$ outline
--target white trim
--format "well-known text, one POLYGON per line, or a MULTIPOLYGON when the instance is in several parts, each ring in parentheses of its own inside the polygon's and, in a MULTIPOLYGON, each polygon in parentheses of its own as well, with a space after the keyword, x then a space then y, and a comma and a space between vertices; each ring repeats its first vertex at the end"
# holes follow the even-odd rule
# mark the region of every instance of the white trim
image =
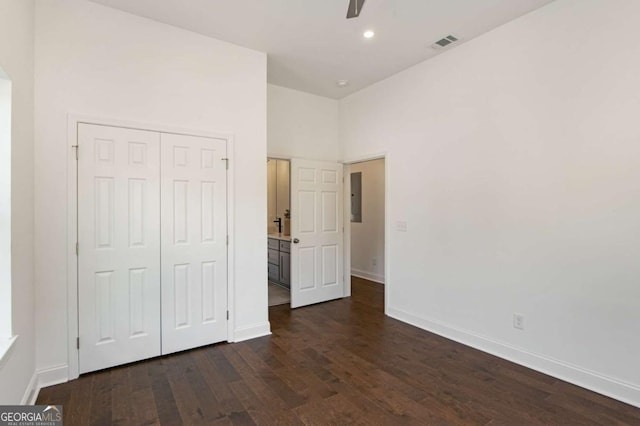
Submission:
POLYGON ((356 269, 352 267, 351 270, 351 275, 354 276, 371 281, 382 284, 384 284, 384 275, 377 274, 362 270, 356 269))
POLYGON ((387 315, 401 321, 471 347, 576 385, 615 399, 640 408, 640 388, 632 384, 610 377, 546 356, 528 351, 503 342, 491 339, 473 332, 449 325, 439 321, 415 315, 397 308, 388 307, 387 315))
POLYGON ((54 367, 35 371, 26 389, 20 404, 23 405, 34 405, 38 397, 40 390, 43 388, 67 382, 69 379, 68 372, 69 374, 69 369, 68 365, 60 365, 54 367))
POLYGON ((235 303, 236 299, 235 288, 235 225, 234 221, 235 193, 235 145, 233 135, 227 135, 227 155, 229 167, 227 171, 227 233, 229 237, 229 242, 227 248, 227 309, 229 312, 229 317, 227 323, 227 342, 233 342, 235 333, 235 303))
MULTIPOLYGON (((69 113, 67 120, 67 207, 67 318, 68 322, 67 333, 68 365, 64 366, 65 370, 64 379, 56 383, 79 378, 79 352, 76 345, 76 339, 78 335, 78 265, 75 251, 77 238, 77 163, 73 146, 77 144, 78 134, 78 124, 82 123, 150 131, 220 139, 227 140, 227 156, 230 160, 227 184, 227 223, 230 242, 228 248, 227 255, 228 269, 227 308, 230 312, 230 317, 228 323, 228 342, 234 341, 235 319, 235 275, 233 269, 235 264, 234 251, 234 223, 233 219, 234 207, 234 135, 205 130, 189 129, 157 123, 148 123, 131 121, 115 118, 69 113)), ((43 371, 45 375, 50 371, 57 370, 62 367, 54 367, 43 371)), ((52 382, 45 385, 55 384, 52 382)))
POLYGON ((388 152, 383 152, 381 153, 371 154, 353 158, 347 160, 341 161, 344 164, 350 164, 348 165, 359 163, 371 161, 380 159, 384 159, 388 157, 389 156, 388 152))
POLYGON ((54 367, 38 370, 37 371, 37 386, 38 392, 42 388, 59 384, 67 382, 69 379, 69 369, 68 365, 59 365, 54 367))
POLYGON ((390 182, 390 173, 391 165, 390 154, 386 153, 384 157, 385 161, 384 167, 385 175, 385 217, 384 224, 385 228, 384 232, 385 236, 385 244, 384 251, 385 255, 384 268, 385 279, 384 300, 384 306, 385 314, 388 315, 388 311, 390 304, 390 293, 389 289, 391 282, 391 269, 390 265, 391 253, 390 245, 391 239, 391 204, 389 201, 391 197, 389 196, 391 187, 390 182))
POLYGON ((78 144, 77 133, 78 123, 82 121, 81 117, 70 115, 68 116, 67 129, 67 193, 68 197, 67 204, 67 318, 67 360, 69 368, 69 379, 76 379, 79 375, 79 354, 76 341, 79 334, 78 321, 78 264, 75 250, 78 239, 77 230, 77 165, 74 146, 78 144))
POLYGON ((350 213, 351 199, 351 185, 350 178, 351 168, 350 164, 343 164, 343 276, 344 290, 343 297, 350 297, 352 288, 351 275, 351 221, 350 213))
POLYGON ((268 153, 267 155, 267 159, 283 160, 287 160, 290 161, 293 157, 285 155, 271 154, 268 153))
POLYGON ((37 373, 35 370, 29 382, 21 400, 19 405, 34 405, 36 400, 39 393, 39 389, 37 386, 37 373))
POLYGON ((267 159, 285 160, 289 160, 296 159, 310 161, 320 161, 336 163, 345 163, 338 159, 334 158, 314 157, 310 157, 298 156, 287 154, 267 153, 267 159))
MULTIPOLYGON (((385 285, 384 294, 384 309, 385 315, 389 315, 388 311, 389 307, 390 294, 389 287, 391 283, 390 264, 390 230, 391 206, 389 201, 390 179, 390 155, 387 151, 381 153, 371 154, 343 161, 345 168, 344 188, 345 198, 350 192, 350 179, 347 179, 347 174, 350 170, 352 164, 381 159, 385 161, 384 167, 385 177, 385 205, 384 232, 385 238, 384 251, 385 255, 384 264, 384 277, 382 281, 385 285)), ((347 204, 345 199, 344 208, 344 242, 345 246, 344 255, 344 263, 345 271, 352 271, 351 264, 351 242, 350 209, 346 209, 350 204, 350 196, 347 204)), ((345 297, 351 296, 351 281, 349 276, 345 281, 345 297)))
POLYGON ((13 242, 16 236, 12 234, 13 215, 12 204, 15 182, 12 181, 12 156, 15 133, 12 121, 15 98, 15 90, 12 81, 0 67, 0 190, 0 215, 2 219, 0 226, 0 342, 0 363, 5 351, 11 348, 14 327, 12 313, 14 309, 12 295, 14 294, 13 285, 14 285, 12 271, 13 242))
POLYGON ((236 339, 232 341, 236 343, 272 334, 271 333, 270 328, 270 324, 267 320, 267 322, 260 323, 235 329, 234 335, 236 339))
POLYGON ((0 370, 9 358, 14 346, 18 338, 18 334, 5 340, 0 344, 0 370))
POLYGON ((133 121, 115 118, 78 114, 70 113, 68 116, 68 121, 75 124, 80 123, 108 126, 165 133, 177 134, 191 136, 212 138, 229 140, 234 135, 227 133, 223 133, 200 129, 193 129, 177 126, 167 125, 162 123, 142 122, 133 121))

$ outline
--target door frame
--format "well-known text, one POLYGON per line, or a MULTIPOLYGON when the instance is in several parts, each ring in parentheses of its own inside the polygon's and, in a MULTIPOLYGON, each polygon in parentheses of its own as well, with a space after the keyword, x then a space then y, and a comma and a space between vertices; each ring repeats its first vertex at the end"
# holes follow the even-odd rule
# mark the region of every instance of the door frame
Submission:
MULTIPOLYGON (((389 245, 391 228, 390 223, 389 182, 389 166, 390 154, 386 151, 380 153, 351 158, 344 161, 337 161, 343 165, 343 224, 344 228, 343 235, 343 297, 351 297, 351 232, 350 207, 351 203, 350 196, 350 169, 352 164, 380 159, 385 159, 385 204, 384 208, 385 214, 384 226, 385 244, 384 252, 385 256, 384 267, 384 292, 385 296, 384 305, 384 309, 385 315, 387 315, 389 295, 390 276, 390 252, 389 245)), ((267 153, 267 158, 279 159, 291 161, 293 158, 297 158, 314 161, 336 161, 306 157, 297 157, 276 153, 267 153)))
POLYGON ((78 217, 78 188, 77 184, 78 174, 75 148, 78 142, 78 124, 87 124, 107 126, 174 134, 222 139, 226 141, 227 147, 227 155, 229 166, 227 174, 227 233, 229 237, 229 243, 227 247, 227 308, 229 312, 229 318, 227 322, 227 342, 234 342, 235 316, 235 280, 234 267, 235 263, 234 254, 235 250, 234 225, 234 187, 234 134, 194 129, 190 129, 155 123, 149 123, 97 116, 69 113, 67 117, 67 271, 67 350, 68 367, 67 380, 71 380, 79 377, 79 350, 77 346, 77 340, 79 335, 78 306, 78 259, 76 252, 78 217))
POLYGON ((351 297, 351 221, 350 212, 351 201, 350 197, 351 191, 350 176, 352 164, 381 159, 385 160, 384 169, 385 194, 384 211, 384 234, 385 238, 384 247, 384 313, 388 316, 389 296, 389 286, 391 285, 390 272, 390 251, 389 247, 390 235, 390 218, 389 185, 390 169, 389 164, 390 156, 388 152, 381 153, 352 158, 342 162, 344 166, 344 221, 344 254, 345 292, 344 297, 351 297))
MULTIPOLYGON (((291 211, 291 160, 295 157, 283 155, 271 155, 267 152, 266 160, 268 161, 269 159, 278 160, 289 161, 289 199, 290 207, 289 211, 291 211)), ((290 299, 288 305, 291 310, 291 284, 290 282, 289 295, 290 299)), ((268 190, 267 192, 267 217, 268 215, 268 190)), ((269 301, 267 296, 267 311, 269 307, 269 301)), ((289 273, 291 277, 291 261, 290 263, 290 268, 289 273)), ((267 285, 269 280, 267 279, 267 285)), ((268 228, 267 233, 268 235, 268 228)))

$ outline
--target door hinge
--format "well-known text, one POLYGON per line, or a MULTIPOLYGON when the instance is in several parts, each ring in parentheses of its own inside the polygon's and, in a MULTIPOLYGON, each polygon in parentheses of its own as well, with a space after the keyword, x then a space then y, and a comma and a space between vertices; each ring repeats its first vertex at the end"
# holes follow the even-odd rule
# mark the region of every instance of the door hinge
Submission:
POLYGON ((79 158, 79 145, 72 145, 73 148, 75 148, 75 155, 77 161, 79 158))
POLYGON ((76 253, 76 256, 79 256, 79 242, 77 242, 76 245, 75 249, 76 253))
POLYGON ((230 315, 228 309, 226 312, 226 319, 229 320, 230 315))
POLYGON ((226 170, 230 169, 229 168, 229 159, 227 158, 223 158, 220 160, 225 161, 226 170))
POLYGON ((80 341, 79 337, 77 337, 76 342, 77 349, 81 348, 80 347, 80 341))
POLYGON ((228 247, 229 243, 229 235, 227 235, 226 238, 226 244, 228 247))

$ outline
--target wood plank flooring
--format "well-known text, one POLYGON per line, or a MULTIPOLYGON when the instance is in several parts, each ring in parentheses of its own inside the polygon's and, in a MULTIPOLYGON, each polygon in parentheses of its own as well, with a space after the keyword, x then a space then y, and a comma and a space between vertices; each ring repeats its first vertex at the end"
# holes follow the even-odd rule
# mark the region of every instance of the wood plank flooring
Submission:
POLYGON ((82 376, 78 380, 40 390, 38 404, 63 404, 65 425, 149 425, 153 424, 260 425, 328 425, 472 424, 511 425, 640 425, 640 409, 635 408, 399 322, 383 315, 383 286, 354 278, 351 298, 331 302, 291 311, 287 305, 269 308, 272 336, 236 344, 219 344, 82 376))

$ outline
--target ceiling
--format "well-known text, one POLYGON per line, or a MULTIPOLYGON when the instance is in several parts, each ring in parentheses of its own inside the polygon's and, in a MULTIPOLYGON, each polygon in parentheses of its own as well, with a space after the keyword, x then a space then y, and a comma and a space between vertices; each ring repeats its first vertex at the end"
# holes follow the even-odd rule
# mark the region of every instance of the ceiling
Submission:
POLYGON ((451 33, 466 41, 548 3, 553 0, 367 0, 359 18, 346 20, 347 0, 91 0, 108 6, 215 38, 268 53, 268 79, 269 83, 328 97, 339 99, 442 52, 431 47, 434 42, 451 33), (363 32, 369 29, 375 31, 375 36, 368 40, 363 37, 363 32), (337 80, 346 80, 350 83, 345 87, 337 87, 337 80))

